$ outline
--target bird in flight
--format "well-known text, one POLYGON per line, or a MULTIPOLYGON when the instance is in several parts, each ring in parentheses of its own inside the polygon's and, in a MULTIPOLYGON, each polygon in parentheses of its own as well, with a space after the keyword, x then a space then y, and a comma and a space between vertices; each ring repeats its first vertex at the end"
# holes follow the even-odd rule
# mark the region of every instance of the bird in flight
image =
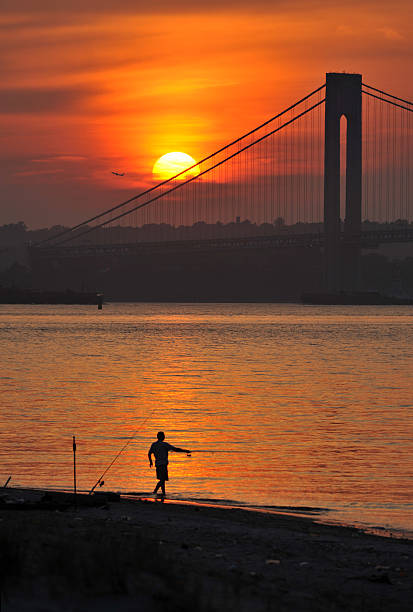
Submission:
POLYGON ((124 172, 122 173, 117 172, 113 171, 112 170, 112 174, 116 175, 117 176, 124 176, 125 174, 124 172))

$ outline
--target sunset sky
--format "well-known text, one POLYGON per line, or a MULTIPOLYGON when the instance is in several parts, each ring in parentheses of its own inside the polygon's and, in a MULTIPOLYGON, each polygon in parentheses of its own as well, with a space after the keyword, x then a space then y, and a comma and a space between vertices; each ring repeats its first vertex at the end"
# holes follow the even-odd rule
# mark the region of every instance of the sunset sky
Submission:
POLYGON ((248 130, 324 82, 326 71, 362 72, 365 82, 412 100, 413 12, 411 0, 322 2, 315 0, 251 0, 194 2, 186 0, 166 1, 116 0, 3 0, 0 9, 1 48, 0 111, 1 199, 0 224, 24 221, 31 228, 74 223, 140 191, 141 186, 151 177, 153 164, 160 156, 171 151, 183 151, 197 160, 248 130), (111 171, 126 172, 124 177, 114 176, 111 171))

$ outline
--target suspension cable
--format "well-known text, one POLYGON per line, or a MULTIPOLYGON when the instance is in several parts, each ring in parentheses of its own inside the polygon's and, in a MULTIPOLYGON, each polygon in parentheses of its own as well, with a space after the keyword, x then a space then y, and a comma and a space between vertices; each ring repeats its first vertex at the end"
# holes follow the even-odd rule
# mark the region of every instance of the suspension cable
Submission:
POLYGON ((59 242, 58 245, 60 245, 83 236, 104 226, 148 205, 181 188, 213 170, 257 144, 286 127, 318 107, 325 102, 325 98, 324 98, 318 102, 275 129, 249 144, 238 150, 224 159, 218 162, 209 168, 201 172, 197 175, 189 178, 183 182, 158 195, 143 203, 138 205, 127 211, 121 213, 116 216, 82 232, 73 237, 69 237, 59 242))
POLYGON ((413 105, 413 102, 401 98, 388 93, 384 91, 371 86, 364 83, 362 83, 363 86, 382 94, 388 97, 390 97, 397 100, 410 105, 413 105))
POLYGON ((376 95, 366 91, 362 91, 363 94, 367 95, 391 105, 398 107, 409 112, 413 112, 413 108, 409 108, 396 103, 381 97, 377 96, 376 95))
POLYGON ((117 205, 74 226, 63 231, 56 235, 37 242, 32 246, 38 246, 47 242, 54 240, 96 220, 128 204, 175 180, 192 169, 193 169, 246 138, 282 116, 296 107, 320 91, 325 87, 325 83, 276 115, 267 120, 252 130, 246 133, 209 155, 173 176, 140 193, 117 205))

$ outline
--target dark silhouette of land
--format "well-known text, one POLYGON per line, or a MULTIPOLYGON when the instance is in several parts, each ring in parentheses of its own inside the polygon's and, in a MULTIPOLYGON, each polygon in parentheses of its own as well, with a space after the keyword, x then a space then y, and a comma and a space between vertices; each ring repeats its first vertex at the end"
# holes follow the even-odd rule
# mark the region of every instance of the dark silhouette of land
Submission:
MULTIPOLYGON (((286 225, 282 219, 278 219, 272 224, 256 225, 248 221, 224 224, 210 224, 200 223, 187 227, 150 225, 141 227, 110 228, 101 235, 102 243, 110 243, 116 233, 117 241, 125 245, 138 241, 151 247, 137 252, 98 252, 86 255, 69 249, 57 258, 53 252, 40 257, 39 250, 32 249, 30 259, 26 245, 56 235, 63 227, 30 231, 21 223, 0 227, 0 286, 7 288, 48 291, 103 292, 106 298, 114 300, 149 301, 264 301, 299 300, 303 293, 322 292, 324 287, 324 254, 322 248, 315 245, 280 248, 254 248, 202 249, 202 240, 217 236, 231 238, 261 235, 292 235, 322 232, 322 224, 302 224, 286 225), (200 241, 196 249, 187 247, 190 241, 200 241)), ((413 244, 381 246, 362 253, 361 264, 364 291, 375 291, 388 295, 413 296, 413 244)), ((363 228, 375 230, 410 227, 407 221, 400 220, 392 224, 365 222, 363 228)))

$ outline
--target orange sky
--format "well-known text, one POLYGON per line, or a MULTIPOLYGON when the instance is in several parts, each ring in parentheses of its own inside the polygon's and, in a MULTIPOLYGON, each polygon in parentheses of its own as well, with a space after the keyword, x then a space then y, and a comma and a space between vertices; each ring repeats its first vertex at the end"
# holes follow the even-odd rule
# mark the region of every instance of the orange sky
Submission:
POLYGON ((155 159, 172 150, 184 151, 197 160, 269 117, 325 81, 325 71, 362 72, 365 82, 412 100, 413 86, 410 76, 413 51, 413 13, 411 0, 327 2, 308 0, 209 1, 203 4, 188 1, 94 0, 36 0, 3 0, 0 10, 1 49, 0 110, 1 199, 0 224, 23 220, 30 228, 75 223, 139 191, 141 181, 149 176, 155 159), (125 178, 112 175, 112 170, 126 172, 125 178))

